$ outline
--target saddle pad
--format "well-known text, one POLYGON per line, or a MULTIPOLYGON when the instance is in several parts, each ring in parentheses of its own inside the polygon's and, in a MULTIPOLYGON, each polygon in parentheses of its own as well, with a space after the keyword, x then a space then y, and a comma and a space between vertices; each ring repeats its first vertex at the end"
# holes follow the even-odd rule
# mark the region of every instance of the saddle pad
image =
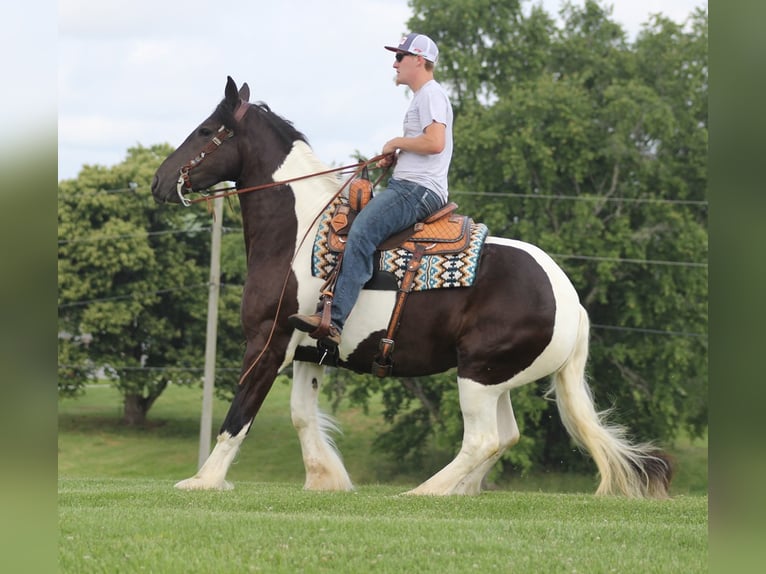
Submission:
MULTIPOLYGON (((478 269, 480 252, 488 233, 488 228, 482 223, 471 223, 470 239, 467 250, 454 253, 430 255, 424 255, 419 269, 414 280, 412 291, 420 291, 441 288, 468 287, 472 285, 478 269)), ((402 247, 380 252, 379 269, 394 274, 400 286, 409 261, 412 257, 412 252, 402 247)))
MULTIPOLYGON (((488 233, 487 225, 471 223, 470 238, 467 249, 461 252, 439 255, 424 255, 413 285, 413 291, 419 291, 438 288, 459 287, 467 287, 472 285, 477 271, 480 252, 488 233)), ((334 204, 321 217, 312 251, 312 275, 323 280, 328 278, 337 260, 337 254, 329 248, 328 239, 331 219, 334 209, 334 204)), ((392 273, 400 284, 408 263, 413 253, 401 247, 381 252, 376 262, 377 270, 392 273)))

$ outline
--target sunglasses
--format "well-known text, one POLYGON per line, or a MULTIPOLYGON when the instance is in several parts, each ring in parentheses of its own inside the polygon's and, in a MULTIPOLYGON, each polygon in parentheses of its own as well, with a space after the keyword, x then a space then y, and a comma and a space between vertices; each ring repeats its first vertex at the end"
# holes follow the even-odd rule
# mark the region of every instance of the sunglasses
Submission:
POLYGON ((414 54, 406 53, 402 52, 398 52, 395 54, 395 58, 397 62, 401 62, 405 56, 417 56, 414 54))

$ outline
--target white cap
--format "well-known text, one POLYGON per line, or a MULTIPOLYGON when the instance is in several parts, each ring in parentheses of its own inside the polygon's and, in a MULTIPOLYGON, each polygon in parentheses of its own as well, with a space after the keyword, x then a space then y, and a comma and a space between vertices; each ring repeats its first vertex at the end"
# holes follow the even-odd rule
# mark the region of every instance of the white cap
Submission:
POLYGON ((386 49, 395 52, 402 52, 420 56, 429 61, 435 63, 438 58, 438 48, 434 42, 426 35, 415 33, 411 33, 407 36, 403 37, 397 47, 389 46, 385 46, 386 49))

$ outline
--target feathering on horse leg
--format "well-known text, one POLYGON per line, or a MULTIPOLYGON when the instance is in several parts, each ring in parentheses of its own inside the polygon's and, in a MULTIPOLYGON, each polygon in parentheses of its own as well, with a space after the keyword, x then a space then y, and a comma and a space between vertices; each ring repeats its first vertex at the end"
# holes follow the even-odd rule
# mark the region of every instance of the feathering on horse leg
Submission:
POLYGON ((611 425, 606 422, 607 411, 597 412, 585 374, 588 352, 589 320, 585 310, 581 309, 579 330, 576 347, 566 364, 554 376, 550 392, 555 392, 557 405, 563 424, 575 442, 590 453, 598 468, 601 480, 596 495, 620 494, 633 498, 653 497, 658 498, 667 497, 672 470, 668 460, 659 450, 648 444, 632 444, 626 437, 625 429, 616 425, 611 425))
POLYGON ((464 431, 461 449, 453 461, 422 484, 407 493, 421 495, 479 494, 481 484, 483 465, 503 451, 500 437, 497 418, 498 410, 498 397, 502 390, 496 386, 486 386, 469 379, 458 377, 458 383, 460 404, 464 423, 464 431), (477 472, 473 480, 466 480, 473 472, 477 472))
POLYGON ((485 478, 506 450, 516 444, 520 437, 518 426, 514 415, 510 398, 510 391, 500 393, 497 403, 497 422, 499 442, 499 448, 496 454, 480 465, 463 480, 455 489, 455 494, 468 494, 482 490, 485 478))
POLYGON ((306 475, 304 486, 305 490, 348 491, 354 488, 330 433, 339 431, 337 425, 331 417, 321 412, 318 405, 319 393, 324 372, 324 367, 308 363, 296 361, 294 365, 291 395, 291 414, 293 425, 298 433, 306 475))
MULTIPOLYGON (((176 486, 181 489, 211 489, 228 490, 234 487, 226 479, 227 473, 251 427, 265 394, 273 383, 273 379, 268 380, 268 386, 255 384, 251 381, 247 381, 239 385, 223 422, 220 428, 215 447, 195 476, 190 479, 179 482, 176 486)), ((246 361, 251 358, 246 354, 246 361)))
POLYGON ((249 430, 252 420, 234 437, 229 432, 223 431, 218 435, 215 447, 203 465, 193 477, 177 482, 174 487, 183 490, 231 490, 233 485, 225 480, 228 470, 249 430))

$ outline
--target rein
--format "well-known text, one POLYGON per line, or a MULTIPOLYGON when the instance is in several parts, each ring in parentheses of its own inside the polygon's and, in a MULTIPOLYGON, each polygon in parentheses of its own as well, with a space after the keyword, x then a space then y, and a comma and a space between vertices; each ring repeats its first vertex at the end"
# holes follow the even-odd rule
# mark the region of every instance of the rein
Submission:
MULTIPOLYGON (((182 204, 187 207, 200 202, 210 202, 215 199, 283 186, 295 182, 353 169, 353 172, 315 217, 298 243, 289 265, 283 284, 269 335, 261 351, 248 368, 241 376, 238 384, 241 385, 260 361, 269 347, 275 332, 285 293, 296 257, 317 220, 321 217, 325 210, 359 174, 363 173, 370 165, 386 157, 385 153, 361 162, 340 167, 294 177, 289 179, 245 188, 230 188, 217 193, 205 194, 201 197, 191 200, 185 197, 184 193, 193 191, 189 171, 200 164, 206 157, 218 149, 223 143, 234 135, 233 131, 222 124, 211 140, 206 144, 200 153, 181 168, 179 178, 177 182, 177 192, 182 204)), ((235 120, 239 123, 247 112, 251 104, 241 99, 240 103, 235 112, 235 120)), ((380 182, 389 170, 390 165, 382 173, 374 183, 373 188, 380 182)))
MULTIPOLYGON (((190 200, 184 197, 182 201, 185 206, 189 206, 193 204, 212 200, 221 197, 228 197, 281 186, 295 182, 334 173, 344 172, 351 169, 355 170, 351 176, 342 186, 329 202, 332 202, 364 168, 387 156, 379 155, 368 160, 362 161, 357 163, 330 169, 323 171, 310 173, 292 178, 255 186, 243 188, 228 188, 220 193, 206 194, 202 197, 190 200)), ((386 172, 385 172, 376 181, 373 187, 382 179, 386 172)))

